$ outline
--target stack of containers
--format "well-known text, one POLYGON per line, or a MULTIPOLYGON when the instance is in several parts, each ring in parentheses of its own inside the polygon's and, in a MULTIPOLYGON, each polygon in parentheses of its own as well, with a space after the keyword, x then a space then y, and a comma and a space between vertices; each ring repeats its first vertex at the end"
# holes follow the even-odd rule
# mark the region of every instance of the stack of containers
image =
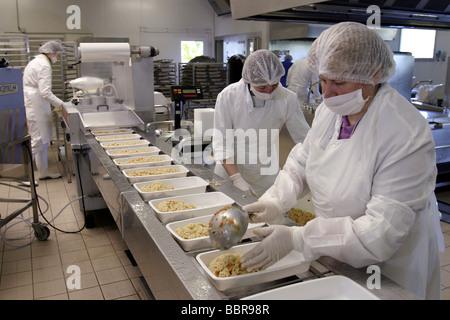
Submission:
MULTIPOLYGON (((234 204, 234 200, 221 192, 207 192, 208 182, 197 176, 188 176, 189 170, 183 166, 172 164, 172 158, 164 154, 160 154, 160 150, 131 129, 116 128, 112 129, 99 130, 91 132, 107 153, 144 200, 148 203, 158 218, 166 227, 173 237, 185 251, 212 249, 212 245, 208 235, 203 236, 192 239, 186 239, 177 234, 177 229, 193 224, 200 224, 208 226, 209 221, 217 211, 234 204), (170 206, 165 204, 181 203, 189 205, 191 208, 173 208, 170 212, 170 206)), ((309 269, 309 263, 301 263, 303 256, 299 253, 293 252, 274 266, 260 272, 233 276, 226 278, 220 278, 209 270, 209 262, 225 252, 218 250, 212 250, 197 254, 196 259, 210 280, 217 289, 223 291, 238 287, 254 285, 305 272, 309 269)), ((254 247, 257 243, 251 243, 236 246, 226 251, 232 253, 244 253, 254 247)), ((250 223, 247 231, 243 239, 254 237, 253 230, 264 223, 250 223)))

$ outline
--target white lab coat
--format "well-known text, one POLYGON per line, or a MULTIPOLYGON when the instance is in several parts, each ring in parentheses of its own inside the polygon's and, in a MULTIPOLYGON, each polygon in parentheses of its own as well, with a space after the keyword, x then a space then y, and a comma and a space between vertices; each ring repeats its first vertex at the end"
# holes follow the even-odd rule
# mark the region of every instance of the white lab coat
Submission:
POLYGON ((38 145, 50 143, 52 134, 51 125, 51 109, 50 104, 57 107, 63 104, 62 100, 55 96, 52 92, 52 72, 51 63, 47 57, 43 54, 38 54, 33 60, 29 62, 24 71, 23 82, 24 99, 28 126, 32 142, 32 147, 38 145))
POLYGON ((271 135, 271 129, 281 130, 284 123, 295 143, 302 143, 307 134, 309 128, 295 95, 290 91, 279 85, 275 97, 270 100, 266 100, 263 107, 255 107, 247 84, 242 79, 238 82, 231 84, 218 95, 215 109, 214 126, 222 135, 214 134, 213 147, 215 160, 217 161, 215 172, 224 179, 229 178, 219 161, 234 157, 236 166, 244 179, 250 184, 257 194, 262 195, 273 183, 279 170, 279 162, 277 149, 278 145, 278 135, 275 140, 271 135), (256 134, 262 134, 261 129, 267 129, 267 134, 256 140, 249 140, 243 149, 234 142, 240 139, 226 139, 227 129, 233 129, 234 135, 241 137, 250 129, 256 129, 256 134), (260 168, 276 168, 272 175, 261 174, 260 168), (268 143, 267 147, 271 152, 266 152, 262 149, 264 137, 268 143), (241 158, 245 153, 245 163, 239 163, 241 158), (265 159, 261 155, 270 155, 270 159, 265 159), (256 156, 256 161, 250 160, 252 156, 256 156), (242 129, 243 134, 239 134, 238 129, 242 129))
POLYGON ((304 143, 293 148, 284 167, 274 185, 260 198, 276 197, 280 199, 287 210, 310 191, 317 218, 307 224, 302 235, 304 242, 304 255, 311 261, 323 256, 329 256, 358 268, 378 263, 381 273, 423 298, 440 299, 440 260, 439 253, 444 247, 436 200, 434 193, 436 174, 435 152, 433 138, 428 123, 413 106, 388 84, 384 84, 379 90, 367 112, 361 120, 350 139, 338 140, 342 117, 335 114, 322 103, 318 108, 313 124, 304 143))
POLYGON ((316 102, 310 100, 311 98, 309 94, 311 88, 312 98, 315 100, 320 99, 320 96, 318 80, 319 80, 318 76, 311 71, 307 63, 307 59, 297 59, 293 64, 289 70, 287 76, 286 82, 287 88, 297 94, 297 96, 301 105, 305 105, 316 102), (314 84, 314 86, 310 87, 314 84))

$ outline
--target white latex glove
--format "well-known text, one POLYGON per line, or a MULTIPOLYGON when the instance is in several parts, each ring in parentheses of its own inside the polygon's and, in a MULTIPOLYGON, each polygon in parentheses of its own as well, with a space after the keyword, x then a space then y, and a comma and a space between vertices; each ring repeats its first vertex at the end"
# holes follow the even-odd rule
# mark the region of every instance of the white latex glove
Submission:
POLYGON ((276 198, 271 198, 266 200, 256 202, 243 206, 243 210, 249 213, 250 221, 253 222, 266 222, 270 224, 282 224, 285 220, 283 213, 283 206, 280 200, 276 198))
POLYGON ((293 250, 302 251, 303 249, 303 239, 301 234, 303 230, 303 227, 291 227, 280 225, 274 225, 261 228, 252 231, 257 235, 265 237, 254 249, 244 254, 241 260, 243 268, 246 268, 249 272, 255 269, 260 268, 265 269, 283 258, 293 250))
POLYGON ((237 173, 230 176, 230 180, 231 180, 234 186, 245 192, 250 192, 255 196, 256 196, 256 192, 253 189, 242 177, 240 173, 237 173))

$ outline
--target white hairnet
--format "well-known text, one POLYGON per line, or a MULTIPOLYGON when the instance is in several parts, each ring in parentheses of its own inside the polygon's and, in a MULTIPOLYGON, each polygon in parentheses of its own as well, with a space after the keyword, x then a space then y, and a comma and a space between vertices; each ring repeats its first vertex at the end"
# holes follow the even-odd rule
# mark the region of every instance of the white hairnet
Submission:
POLYGON ((282 64, 276 55, 270 51, 266 49, 261 49, 252 53, 245 61, 242 72, 242 77, 245 82, 255 86, 270 84, 272 85, 278 83, 285 72, 284 68, 282 64))
POLYGON ((307 57, 308 65, 313 72, 329 79, 370 84, 384 83, 395 74, 395 63, 392 50, 377 33, 361 23, 349 22, 344 22, 335 25, 324 31, 313 43, 307 57), (377 82, 374 78, 379 69, 381 72, 381 77, 377 82))
POLYGON ((54 53, 63 52, 63 48, 61 44, 56 41, 49 41, 40 46, 39 51, 39 53, 54 53))

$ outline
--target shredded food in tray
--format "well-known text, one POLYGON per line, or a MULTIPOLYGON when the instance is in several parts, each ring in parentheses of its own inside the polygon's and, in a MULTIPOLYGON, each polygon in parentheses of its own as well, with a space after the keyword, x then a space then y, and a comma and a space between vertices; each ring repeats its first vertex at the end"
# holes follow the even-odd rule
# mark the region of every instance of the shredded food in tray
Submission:
POLYGON ((120 129, 116 130, 100 131, 92 131, 92 133, 96 135, 107 134, 125 133, 129 132, 129 130, 123 129, 120 129))
POLYGON ((301 226, 307 225, 306 224, 307 222, 314 219, 315 217, 315 215, 307 211, 306 211, 299 209, 293 208, 289 210, 288 218, 289 218, 297 223, 301 226))
POLYGON ((159 191, 174 190, 175 188, 171 186, 164 184, 160 182, 154 182, 150 184, 146 184, 139 187, 142 192, 152 192, 159 191))
POLYGON ((242 253, 227 253, 219 256, 213 259, 210 263, 208 267, 211 272, 216 276, 222 278, 256 272, 262 269, 256 269, 249 272, 241 267, 241 263, 242 253))
POLYGON ((153 157, 149 156, 151 157, 142 157, 126 160, 121 161, 117 161, 117 164, 122 164, 120 165, 129 164, 135 164, 146 163, 155 162, 159 162, 165 160, 162 158, 153 157))
POLYGON ((175 173, 180 172, 180 170, 176 168, 157 168, 153 169, 140 169, 131 171, 127 171, 127 175, 133 177, 142 176, 155 175, 159 175, 171 173, 175 173))
POLYGON ((110 136, 101 136, 97 138, 97 139, 101 141, 114 140, 131 139, 133 139, 137 137, 133 135, 112 135, 110 136))
POLYGON ((144 141, 142 140, 140 141, 134 141, 120 142, 116 142, 104 143, 103 146, 106 147, 111 147, 128 146, 141 145, 147 142, 144 141))
POLYGON ((196 206, 184 201, 175 199, 168 199, 170 200, 165 200, 159 203, 156 207, 157 210, 161 212, 169 212, 185 210, 192 209, 196 209, 196 206))
POLYGON ((124 149, 108 152, 112 155, 121 155, 134 154, 145 153, 154 151, 154 149, 148 148, 141 148, 137 149, 124 149))
POLYGON ((202 223, 189 223, 189 224, 177 228, 175 231, 178 235, 184 239, 193 239, 202 237, 206 237, 209 235, 208 231, 208 227, 206 224, 202 223))

